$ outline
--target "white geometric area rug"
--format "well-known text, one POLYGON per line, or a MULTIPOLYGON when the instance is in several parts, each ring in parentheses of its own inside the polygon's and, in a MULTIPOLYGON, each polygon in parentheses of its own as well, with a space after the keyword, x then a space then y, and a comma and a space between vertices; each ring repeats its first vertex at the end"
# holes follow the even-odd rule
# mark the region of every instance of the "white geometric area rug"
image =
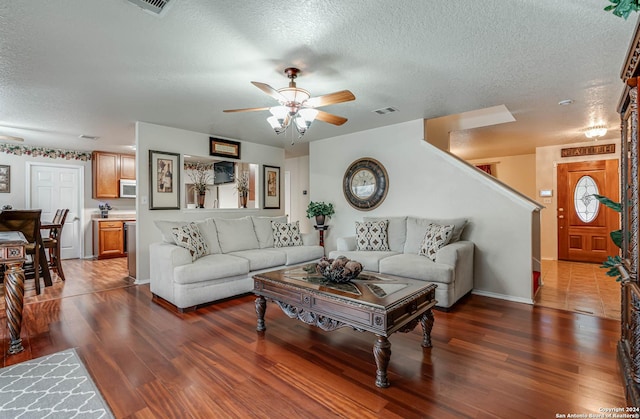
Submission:
POLYGON ((0 418, 19 418, 23 419, 46 418, 50 419, 89 418, 113 418, 113 415, 74 349, 70 349, 24 362, 0 369, 0 418))

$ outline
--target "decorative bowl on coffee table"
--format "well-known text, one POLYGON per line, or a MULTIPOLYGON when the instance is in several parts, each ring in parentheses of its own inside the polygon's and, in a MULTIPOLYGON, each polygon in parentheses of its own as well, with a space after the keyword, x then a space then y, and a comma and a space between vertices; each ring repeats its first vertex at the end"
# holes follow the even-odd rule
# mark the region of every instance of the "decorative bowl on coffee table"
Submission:
POLYGON ((351 260, 344 256, 340 256, 335 259, 330 259, 323 257, 316 266, 316 271, 329 281, 340 283, 348 282, 357 277, 362 270, 362 266, 360 262, 351 260))

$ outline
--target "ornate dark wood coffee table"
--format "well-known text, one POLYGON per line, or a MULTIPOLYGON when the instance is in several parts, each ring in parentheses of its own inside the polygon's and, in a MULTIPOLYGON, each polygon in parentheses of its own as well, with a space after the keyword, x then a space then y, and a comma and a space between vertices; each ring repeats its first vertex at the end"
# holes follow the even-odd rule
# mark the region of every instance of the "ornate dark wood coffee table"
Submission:
POLYGON ((291 318, 296 318, 308 324, 317 326, 326 331, 330 331, 343 327, 350 327, 359 331, 369 331, 376 335, 373 352, 377 367, 376 382, 377 387, 388 387, 387 369, 391 354, 391 345, 387 338, 396 331, 409 332, 420 322, 423 330, 423 347, 431 347, 431 332, 434 320, 432 308, 436 303, 435 296, 436 285, 430 285, 421 281, 389 275, 361 273, 357 279, 347 283, 338 284, 329 282, 322 276, 311 271, 315 264, 302 267, 297 267, 262 273, 254 276, 254 293, 258 296, 256 300, 257 326, 258 332, 266 330, 264 319, 266 308, 266 298, 274 301, 291 318))

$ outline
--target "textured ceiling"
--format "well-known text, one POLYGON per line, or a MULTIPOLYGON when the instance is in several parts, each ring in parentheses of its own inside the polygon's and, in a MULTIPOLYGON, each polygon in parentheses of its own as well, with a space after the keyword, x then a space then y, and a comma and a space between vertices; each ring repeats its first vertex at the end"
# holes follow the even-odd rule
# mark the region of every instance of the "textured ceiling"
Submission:
POLYGON ((495 0, 419 1, 400 0, 300 1, 174 0, 162 18, 151 15, 123 0, 0 1, 0 134, 22 136, 29 145, 122 151, 134 143, 134 124, 137 120, 282 147, 294 155, 306 152, 305 144, 290 145, 291 137, 277 136, 266 123, 267 112, 226 114, 221 110, 274 105, 275 101, 249 83, 258 80, 279 89, 288 83, 281 70, 293 65, 304 70, 296 82, 315 96, 349 88, 356 96, 355 102, 333 105, 322 109, 350 119, 341 127, 316 121, 302 141, 310 141, 420 118, 434 118, 504 104, 513 114, 517 122, 452 133, 452 150, 467 159, 534 152, 535 146, 584 141, 583 130, 592 123, 603 123, 610 128, 608 136, 616 137, 619 123, 615 110, 623 87, 619 74, 635 26, 636 14, 626 21, 603 11, 605 0, 495 0), (400 112, 380 116, 371 111, 390 105, 400 112), (97 141, 78 140, 80 133, 100 137, 97 141), (571 106, 558 106, 563 99, 575 100, 571 106))

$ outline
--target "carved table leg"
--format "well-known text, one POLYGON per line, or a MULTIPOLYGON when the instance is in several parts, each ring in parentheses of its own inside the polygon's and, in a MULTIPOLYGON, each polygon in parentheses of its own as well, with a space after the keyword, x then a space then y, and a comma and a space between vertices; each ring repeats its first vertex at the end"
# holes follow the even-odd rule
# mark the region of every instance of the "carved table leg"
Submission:
POLYGON ((376 335, 377 339, 373 349, 373 352, 377 367, 376 378, 376 387, 387 388, 390 384, 387 377, 387 369, 391 354, 391 345, 386 336, 376 335))
POLYGON ((257 318, 257 331, 262 331, 266 330, 264 319, 264 317, 266 310, 266 299, 262 296, 258 296, 255 301, 256 310, 257 318))
POLYGON ((420 321, 423 331, 423 338, 422 347, 427 348, 432 347, 431 336, 431 332, 433 327, 434 321, 434 317, 433 313, 431 309, 428 309, 423 315, 420 319, 420 321))
POLYGON ((6 267, 4 282, 5 286, 5 301, 7 321, 10 335, 10 343, 8 351, 9 354, 15 354, 24 350, 20 336, 21 330, 23 308, 24 296, 24 283, 25 279, 21 261, 12 263, 5 263, 6 267))

